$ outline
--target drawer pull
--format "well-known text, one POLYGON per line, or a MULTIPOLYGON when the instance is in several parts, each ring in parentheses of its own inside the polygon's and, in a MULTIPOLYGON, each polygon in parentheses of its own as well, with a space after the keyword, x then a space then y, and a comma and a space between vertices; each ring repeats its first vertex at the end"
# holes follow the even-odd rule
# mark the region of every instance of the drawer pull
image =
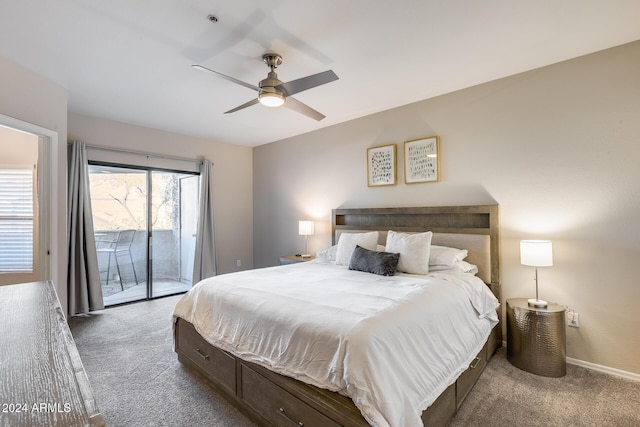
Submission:
POLYGON ((206 354, 201 351, 201 350, 197 348, 195 349, 199 356, 203 358, 203 359, 208 361, 209 359, 209 355, 206 354))
POLYGON ((293 424, 297 426, 301 427, 305 426, 303 422, 297 422, 292 419, 287 415, 282 407, 280 407, 277 412, 287 420, 293 424))
POLYGON ((471 363, 470 367, 471 369, 475 369, 478 365, 482 359, 480 357, 476 357, 474 361, 471 363))

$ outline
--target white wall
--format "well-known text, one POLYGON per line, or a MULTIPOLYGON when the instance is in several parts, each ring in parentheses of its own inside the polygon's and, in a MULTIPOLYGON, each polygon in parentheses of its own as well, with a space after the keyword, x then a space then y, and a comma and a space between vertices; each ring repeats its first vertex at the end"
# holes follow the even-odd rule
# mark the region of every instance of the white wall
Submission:
POLYGON ((554 246, 554 267, 540 269, 540 297, 568 306, 581 314, 581 328, 567 330, 567 355, 576 359, 640 374, 640 315, 638 311, 640 288, 636 263, 640 256, 640 105, 640 41, 620 47, 380 113, 254 149, 254 260, 257 267, 276 264, 279 256, 300 252, 303 238, 297 235, 297 220, 316 219, 316 234, 309 239, 310 252, 330 245, 330 209, 340 207, 419 206, 498 203, 500 207, 503 298, 530 297, 534 295, 533 268, 519 265, 519 240, 527 238, 552 239, 554 246), (403 141, 434 135, 441 136, 442 183, 405 185, 403 181, 403 141), (366 182, 366 147, 398 143, 398 186, 368 188, 366 182))
POLYGON ((67 93, 65 89, 19 65, 0 56, 0 114, 56 132, 58 136, 58 143, 52 154, 55 161, 51 186, 57 189, 57 198, 53 202, 52 215, 56 225, 52 230, 53 240, 50 249, 53 279, 62 307, 66 307, 67 302, 66 281, 67 258, 66 251, 66 236, 64 232, 66 225, 66 144, 64 144, 67 132, 67 93))
POLYGON ((213 162, 214 204, 217 261, 219 273, 227 273, 253 267, 253 225, 252 220, 253 210, 252 187, 252 152, 250 148, 221 143, 209 140, 182 135, 107 120, 69 113, 69 140, 80 140, 90 145, 196 159, 204 157, 213 162), (237 260, 241 260, 242 267, 237 267, 237 260))

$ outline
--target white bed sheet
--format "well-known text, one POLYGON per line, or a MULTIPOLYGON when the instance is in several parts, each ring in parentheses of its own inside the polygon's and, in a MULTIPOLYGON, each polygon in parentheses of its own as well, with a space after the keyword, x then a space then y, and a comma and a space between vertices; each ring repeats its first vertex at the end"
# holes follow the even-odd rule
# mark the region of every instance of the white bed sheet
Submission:
POLYGON ((310 384, 349 396, 369 423, 375 426, 422 426, 420 415, 468 366, 484 344, 497 320, 496 311, 499 302, 480 279, 468 274, 437 272, 425 276, 399 275, 388 277, 350 270, 345 267, 316 260, 309 262, 222 275, 203 280, 182 297, 175 307, 174 315, 190 322, 200 334, 212 344, 246 360, 310 384))

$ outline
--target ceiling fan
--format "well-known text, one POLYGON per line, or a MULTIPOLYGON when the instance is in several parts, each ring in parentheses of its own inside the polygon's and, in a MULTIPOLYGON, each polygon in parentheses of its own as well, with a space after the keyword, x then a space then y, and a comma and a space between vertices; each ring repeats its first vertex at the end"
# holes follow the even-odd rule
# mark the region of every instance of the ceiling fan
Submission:
POLYGON ((258 103, 270 107, 284 106, 292 110, 319 121, 325 118, 324 115, 292 97, 294 94, 337 80, 338 76, 331 70, 319 73, 284 83, 278 79, 278 77, 274 70, 282 63, 282 58, 279 54, 273 53, 266 53, 261 57, 270 70, 266 79, 261 80, 257 86, 247 83, 232 77, 199 65, 193 65, 194 68, 213 73, 225 79, 235 83, 254 90, 258 92, 258 97, 244 104, 225 112, 225 114, 238 111, 258 103))

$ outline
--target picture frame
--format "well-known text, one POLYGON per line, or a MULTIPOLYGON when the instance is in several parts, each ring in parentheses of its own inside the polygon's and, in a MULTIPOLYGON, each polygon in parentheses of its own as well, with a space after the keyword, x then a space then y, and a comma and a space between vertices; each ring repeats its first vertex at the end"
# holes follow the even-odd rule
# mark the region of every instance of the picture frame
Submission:
POLYGON ((390 144, 381 146, 371 147, 367 149, 367 182, 369 187, 396 185, 396 144, 390 144))
POLYGON ((406 184, 436 182, 440 182, 440 166, 439 139, 438 135, 404 142, 404 170, 405 174, 404 178, 406 184))

